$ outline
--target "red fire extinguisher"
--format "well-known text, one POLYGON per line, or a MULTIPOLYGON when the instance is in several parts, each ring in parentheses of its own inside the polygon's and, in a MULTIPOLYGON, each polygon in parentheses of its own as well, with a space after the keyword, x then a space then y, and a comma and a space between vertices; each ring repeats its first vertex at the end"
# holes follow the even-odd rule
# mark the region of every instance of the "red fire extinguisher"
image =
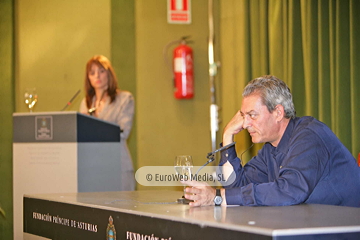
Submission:
POLYGON ((191 47, 187 46, 185 38, 182 38, 180 45, 174 49, 173 54, 173 62, 174 80, 175 90, 174 94, 175 98, 180 99, 189 99, 193 98, 194 94, 194 89, 193 66, 193 52, 191 47))

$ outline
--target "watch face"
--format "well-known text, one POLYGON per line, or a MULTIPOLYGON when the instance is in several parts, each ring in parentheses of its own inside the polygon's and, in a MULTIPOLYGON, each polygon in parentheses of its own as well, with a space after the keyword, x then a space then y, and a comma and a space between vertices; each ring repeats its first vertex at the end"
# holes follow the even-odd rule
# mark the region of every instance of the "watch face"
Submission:
POLYGON ((216 196, 214 199, 214 203, 217 205, 220 205, 222 202, 222 198, 220 196, 216 196))

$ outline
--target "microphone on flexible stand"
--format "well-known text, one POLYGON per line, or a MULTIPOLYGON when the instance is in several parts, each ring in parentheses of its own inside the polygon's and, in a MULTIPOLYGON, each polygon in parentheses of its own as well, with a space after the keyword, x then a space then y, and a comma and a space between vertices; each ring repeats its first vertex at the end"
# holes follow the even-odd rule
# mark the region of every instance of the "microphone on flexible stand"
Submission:
POLYGON ((207 158, 209 159, 204 165, 199 168, 195 175, 195 177, 198 175, 199 171, 207 165, 215 160, 215 153, 217 153, 218 152, 229 148, 236 144, 236 142, 233 142, 229 144, 218 149, 214 150, 214 151, 207 154, 207 158))
POLYGON ((65 106, 61 111, 63 111, 69 106, 70 106, 72 102, 77 96, 81 91, 82 90, 78 90, 75 94, 65 106))

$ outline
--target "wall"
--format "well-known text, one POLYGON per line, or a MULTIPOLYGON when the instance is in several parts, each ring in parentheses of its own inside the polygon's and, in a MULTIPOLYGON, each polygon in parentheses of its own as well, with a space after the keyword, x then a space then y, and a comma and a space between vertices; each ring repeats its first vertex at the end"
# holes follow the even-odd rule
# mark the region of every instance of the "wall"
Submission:
MULTIPOLYGON (((83 82, 85 71, 85 65, 88 59, 96 54, 102 54, 111 58, 110 43, 110 0, 102 1, 91 0, 67 1, 50 1, 42 0, 30 1, 18 0, 16 4, 16 112, 27 112, 23 96, 26 87, 37 87, 38 101, 33 111, 60 111, 70 99, 79 89, 83 90, 83 82)), ((77 110, 84 92, 82 93, 67 110, 77 110)))
MULTIPOLYGON (((138 167, 145 166, 172 166, 176 155, 188 154, 193 156, 195 166, 206 163, 206 154, 211 151, 209 110, 210 102, 208 68, 207 42, 208 38, 208 23, 207 0, 200 0, 192 1, 192 24, 186 25, 168 24, 165 0, 153 0, 150 5, 148 0, 138 0, 135 5, 136 13, 136 50, 137 90, 137 141, 138 167), (195 97, 190 100, 176 100, 173 95, 173 84, 172 75, 164 60, 163 51, 166 45, 171 41, 190 35, 193 43, 189 44, 193 49, 194 53, 195 81, 195 97)), ((168 56, 170 58, 175 45, 169 49, 168 56)), ((141 189, 147 189, 146 187, 137 186, 141 189)))
MULTIPOLYGON (((136 79, 135 48, 136 43, 135 38, 135 1, 121 0, 113 0, 111 3, 111 57, 112 64, 117 75, 119 87, 126 90, 130 91, 133 95, 135 99, 135 106, 137 102, 136 79)), ((137 131, 137 127, 136 114, 133 123, 133 127, 128 139, 128 144, 135 166, 137 163, 137 143, 136 139, 137 131)))

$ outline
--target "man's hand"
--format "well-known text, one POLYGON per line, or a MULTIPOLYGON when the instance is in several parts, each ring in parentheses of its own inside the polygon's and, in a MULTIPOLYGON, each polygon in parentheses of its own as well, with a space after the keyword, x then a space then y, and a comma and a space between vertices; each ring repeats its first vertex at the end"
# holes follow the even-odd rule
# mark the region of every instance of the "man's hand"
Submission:
POLYGON ((244 119, 240 111, 240 109, 235 115, 229 122, 226 126, 224 130, 223 137, 223 146, 225 146, 233 142, 233 136, 243 130, 243 127, 244 119))
POLYGON ((204 182, 188 181, 184 181, 183 184, 190 186, 186 188, 186 191, 185 198, 194 201, 189 203, 190 206, 202 206, 215 205, 213 201, 216 195, 216 191, 215 189, 204 182))

